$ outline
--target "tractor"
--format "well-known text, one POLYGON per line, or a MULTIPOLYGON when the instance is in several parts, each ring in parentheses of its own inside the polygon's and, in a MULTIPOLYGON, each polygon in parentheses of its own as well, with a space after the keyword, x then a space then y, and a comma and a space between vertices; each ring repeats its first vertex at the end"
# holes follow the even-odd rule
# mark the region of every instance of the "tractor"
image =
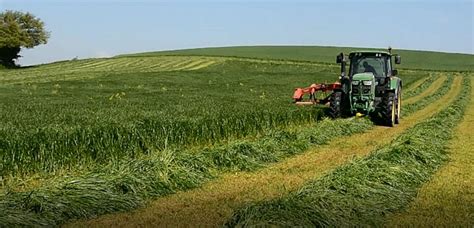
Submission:
POLYGON ((352 52, 347 56, 342 53, 336 56, 336 63, 341 64, 341 72, 339 81, 331 84, 322 83, 320 84, 313 84, 309 87, 305 88, 296 88, 293 97, 295 103, 299 105, 305 105, 324 104, 328 106, 328 114, 334 118, 352 116, 359 116, 368 115, 374 122, 393 127, 400 122, 402 81, 397 75, 398 71, 394 68, 392 63, 401 64, 401 57, 398 55, 393 55, 390 47, 387 51, 358 51, 352 52), (330 94, 319 100, 316 92, 330 92, 330 94), (347 60, 349 60, 349 72, 346 74, 346 68, 347 60), (304 101, 304 95, 309 95, 309 100, 304 101))

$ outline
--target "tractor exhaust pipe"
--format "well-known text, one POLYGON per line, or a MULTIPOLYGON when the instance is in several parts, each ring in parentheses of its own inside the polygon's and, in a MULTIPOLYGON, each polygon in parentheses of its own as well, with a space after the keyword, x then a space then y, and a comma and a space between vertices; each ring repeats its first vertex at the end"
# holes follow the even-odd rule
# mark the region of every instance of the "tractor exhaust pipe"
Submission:
POLYGON ((341 64, 341 79, 345 77, 346 75, 346 60, 344 54, 341 52, 336 58, 336 63, 341 64))

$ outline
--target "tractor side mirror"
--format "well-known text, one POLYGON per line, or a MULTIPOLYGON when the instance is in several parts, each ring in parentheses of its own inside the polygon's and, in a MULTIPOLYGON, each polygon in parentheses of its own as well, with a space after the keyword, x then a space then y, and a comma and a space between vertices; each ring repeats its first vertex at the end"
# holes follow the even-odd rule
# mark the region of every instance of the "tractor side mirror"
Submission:
POLYGON ((395 76, 398 75, 398 70, 394 69, 393 71, 392 69, 391 76, 395 76))
POLYGON ((397 55, 395 57, 395 62, 396 64, 400 64, 401 62, 401 56, 397 55))
POLYGON ((339 63, 337 64, 344 62, 344 54, 343 53, 339 53, 341 54, 337 55, 336 59, 336 63, 339 63))

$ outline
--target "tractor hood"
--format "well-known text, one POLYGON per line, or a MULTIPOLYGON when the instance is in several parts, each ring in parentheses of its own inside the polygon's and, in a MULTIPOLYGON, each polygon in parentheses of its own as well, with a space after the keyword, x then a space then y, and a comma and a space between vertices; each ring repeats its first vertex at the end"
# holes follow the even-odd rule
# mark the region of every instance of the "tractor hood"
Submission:
POLYGON ((369 80, 373 80, 374 78, 374 77, 373 73, 369 73, 365 72, 367 73, 362 73, 354 74, 352 80, 365 80, 363 81, 369 80))

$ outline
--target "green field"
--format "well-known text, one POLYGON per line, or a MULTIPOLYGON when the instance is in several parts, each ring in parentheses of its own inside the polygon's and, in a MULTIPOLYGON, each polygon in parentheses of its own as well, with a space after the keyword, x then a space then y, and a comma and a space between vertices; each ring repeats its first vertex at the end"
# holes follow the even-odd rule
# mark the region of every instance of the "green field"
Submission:
MULTIPOLYGON (((204 56, 229 56, 268 59, 295 60, 335 64, 335 56, 341 52, 348 54, 351 51, 371 49, 367 48, 337 47, 303 46, 251 46, 247 47, 227 47, 205 48, 170 51, 150 52, 137 54, 125 55, 123 56, 146 56, 169 55, 180 55, 187 56, 191 55, 204 56)), ((464 54, 458 54, 437 52, 425 51, 399 50, 392 51, 401 55, 403 64, 399 68, 406 69, 419 69, 449 71, 474 71, 474 55, 464 54)))
MULTIPOLYGON (((334 139, 352 136, 373 130, 373 124, 365 118, 336 120, 325 119, 325 107, 298 107, 293 105, 291 97, 295 87, 303 87, 316 82, 332 82, 337 80, 339 67, 333 63, 334 58, 341 50, 345 52, 353 48, 317 47, 232 47, 144 53, 118 56, 113 58, 65 61, 11 70, 0 69, 0 209, 6 212, 0 216, 0 226, 41 224, 46 226, 61 224, 73 220, 141 207, 150 200, 181 191, 198 188, 229 172, 255 171, 305 152, 315 146, 321 146, 334 139)), ((434 119, 422 124, 428 116, 417 117, 418 127, 429 126, 430 121, 448 121, 445 127, 451 128, 458 122, 469 99, 469 83, 458 84, 474 69, 474 55, 468 55, 400 50, 403 60, 399 72, 407 91, 403 99, 418 98, 417 102, 406 104, 404 114, 408 118, 431 106, 454 91, 462 91, 463 96, 453 103, 454 111, 439 112, 434 119), (432 90, 437 83, 442 87, 432 90), (447 80, 438 80, 442 76, 447 80)), ((416 186, 409 186, 413 192, 447 159, 441 157, 435 162, 416 186)), ((342 171, 328 173, 326 180, 356 178, 342 171)), ((451 133, 435 138, 441 130, 434 128, 426 137, 445 143, 451 133)), ((228 224, 240 224, 249 214, 236 209, 234 219, 228 224)), ((413 194, 406 197, 402 203, 381 211, 401 209, 413 198, 413 194)), ((342 169, 372 171, 358 167, 364 160, 342 169)), ((422 133, 415 128, 406 131, 414 137, 422 133)), ((423 148, 419 149, 443 153, 443 148, 423 148)), ((375 154, 367 159, 392 159, 375 154)), ((282 199, 294 203, 293 193, 282 199)), ((396 176, 392 181, 403 186, 404 182, 396 176)), ((313 191, 311 182, 306 189, 313 191)), ((392 144, 384 145, 388 149, 392 148, 392 144)), ((416 170, 410 166, 407 171, 416 170)))

